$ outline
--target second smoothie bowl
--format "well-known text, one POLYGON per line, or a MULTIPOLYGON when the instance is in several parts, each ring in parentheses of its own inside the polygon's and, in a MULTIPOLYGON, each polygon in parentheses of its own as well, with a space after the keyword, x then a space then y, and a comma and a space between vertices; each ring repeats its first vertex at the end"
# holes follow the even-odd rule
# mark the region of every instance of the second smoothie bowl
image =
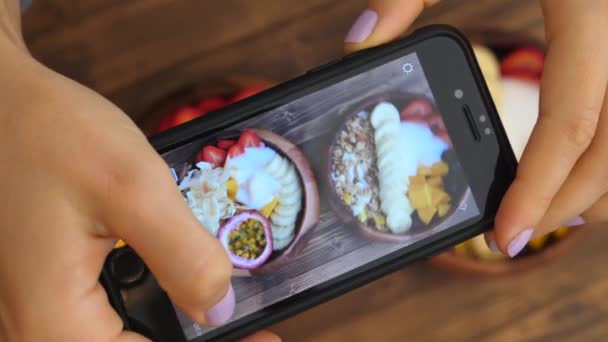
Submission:
POLYGON ((355 224, 368 237, 385 241, 402 242, 415 241, 435 230, 448 226, 455 211, 470 195, 465 177, 442 118, 432 100, 425 96, 396 91, 387 95, 368 99, 354 106, 338 129, 329 149, 329 158, 328 162, 331 203, 338 215, 346 222, 355 224))

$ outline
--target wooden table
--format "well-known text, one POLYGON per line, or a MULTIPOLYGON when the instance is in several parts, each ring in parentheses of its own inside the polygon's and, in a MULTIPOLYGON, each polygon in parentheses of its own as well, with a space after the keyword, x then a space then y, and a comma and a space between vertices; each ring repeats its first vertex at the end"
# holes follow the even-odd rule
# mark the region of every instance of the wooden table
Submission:
MULTIPOLYGON (((133 1, 111 0, 36 0, 30 12, 25 15, 25 36, 34 55, 54 69, 94 89, 117 104, 139 122, 157 100, 199 81, 210 81, 230 75, 246 75, 285 80, 341 55, 341 42, 350 25, 365 5, 365 1, 310 0, 306 1, 230 0, 215 2, 195 0, 147 0, 133 1)), ((434 341, 484 341, 546 340, 599 341, 608 334, 608 268, 604 267, 607 259, 608 230, 594 227, 569 254, 540 269, 521 275, 486 280, 455 277, 422 265, 413 266, 277 325, 273 329, 289 341, 434 341)), ((541 39, 543 22, 538 4, 531 0, 444 0, 441 4, 427 11, 416 24, 447 23, 463 28, 486 27, 523 31, 541 39)))

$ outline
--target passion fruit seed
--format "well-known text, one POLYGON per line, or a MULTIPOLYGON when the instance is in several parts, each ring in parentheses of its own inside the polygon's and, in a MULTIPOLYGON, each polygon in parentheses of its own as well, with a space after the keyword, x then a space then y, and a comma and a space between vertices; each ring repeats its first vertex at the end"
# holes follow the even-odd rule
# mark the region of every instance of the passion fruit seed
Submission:
POLYGON ((249 219, 241 224, 240 226, 229 234, 229 247, 231 252, 240 257, 248 259, 254 259, 259 257, 264 250, 266 243, 266 237, 262 223, 254 219, 249 219))

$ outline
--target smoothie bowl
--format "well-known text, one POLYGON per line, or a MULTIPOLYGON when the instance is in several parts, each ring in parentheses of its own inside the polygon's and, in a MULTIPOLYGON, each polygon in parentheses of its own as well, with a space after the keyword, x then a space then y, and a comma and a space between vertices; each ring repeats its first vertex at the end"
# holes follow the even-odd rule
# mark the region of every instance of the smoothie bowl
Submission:
POLYGON ((366 100, 355 106, 338 128, 329 150, 328 167, 329 172, 328 179, 331 191, 331 205, 342 220, 355 225, 369 238, 387 241, 414 241, 449 223, 454 212, 469 194, 464 174, 441 116, 435 107, 434 102, 425 96, 396 91, 387 95, 366 100))
POLYGON ((295 145, 278 135, 266 130, 247 129, 237 132, 224 132, 220 137, 206 141, 194 159, 191 167, 178 181, 179 188, 195 216, 210 233, 218 238, 226 250, 234 266, 234 275, 245 276, 276 271, 287 264, 306 244, 319 216, 319 203, 316 182, 310 166, 304 156, 295 145))

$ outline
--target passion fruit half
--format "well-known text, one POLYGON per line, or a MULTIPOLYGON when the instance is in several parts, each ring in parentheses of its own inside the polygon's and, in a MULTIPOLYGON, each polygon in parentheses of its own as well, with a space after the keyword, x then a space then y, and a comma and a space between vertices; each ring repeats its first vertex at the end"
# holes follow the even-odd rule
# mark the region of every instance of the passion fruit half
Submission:
POLYGON ((250 270, 260 267, 270 256, 273 251, 271 230, 269 222, 263 215, 256 211, 251 210, 241 212, 235 215, 225 222, 220 229, 218 236, 222 244, 228 253, 233 265, 237 268, 250 270))

